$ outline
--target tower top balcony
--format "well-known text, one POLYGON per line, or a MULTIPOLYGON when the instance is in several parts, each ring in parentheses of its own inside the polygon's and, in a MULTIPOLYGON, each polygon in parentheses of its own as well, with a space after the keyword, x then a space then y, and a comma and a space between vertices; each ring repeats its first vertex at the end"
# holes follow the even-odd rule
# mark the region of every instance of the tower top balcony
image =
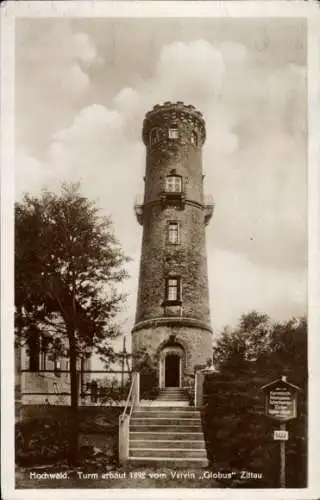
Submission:
POLYGON ((167 101, 162 104, 155 105, 151 110, 146 113, 143 123, 142 136, 144 144, 147 145, 150 143, 149 139, 151 130, 155 128, 164 129, 177 128, 197 132, 201 140, 201 146, 205 141, 206 136, 205 121, 201 112, 192 105, 188 105, 181 101, 173 102, 167 101))

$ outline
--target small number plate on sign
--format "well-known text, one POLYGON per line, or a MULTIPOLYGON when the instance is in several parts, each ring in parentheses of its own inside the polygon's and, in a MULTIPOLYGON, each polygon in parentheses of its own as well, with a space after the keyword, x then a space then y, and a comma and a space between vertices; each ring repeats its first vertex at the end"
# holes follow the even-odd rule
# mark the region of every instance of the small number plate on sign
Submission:
POLYGON ((274 430, 274 435, 273 433, 274 440, 288 440, 289 435, 288 431, 284 430, 274 430))

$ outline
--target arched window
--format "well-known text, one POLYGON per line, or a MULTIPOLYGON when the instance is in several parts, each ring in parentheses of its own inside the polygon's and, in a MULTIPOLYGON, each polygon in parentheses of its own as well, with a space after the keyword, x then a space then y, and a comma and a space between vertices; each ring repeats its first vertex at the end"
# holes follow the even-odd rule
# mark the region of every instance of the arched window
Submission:
POLYGON ((179 244, 180 242, 180 227, 179 222, 174 221, 170 221, 168 224, 168 236, 167 238, 169 243, 174 244, 179 244))
POLYGON ((192 131, 191 136, 191 143, 195 145, 196 146, 198 146, 198 135, 196 131, 192 131))
POLYGON ((157 144, 159 142, 160 138, 160 130, 157 128, 152 128, 150 132, 150 144, 151 146, 157 144))
POLYGON ((165 188, 166 192, 175 193, 181 193, 182 191, 182 180, 181 176, 175 175, 170 175, 166 177, 166 183, 165 188))

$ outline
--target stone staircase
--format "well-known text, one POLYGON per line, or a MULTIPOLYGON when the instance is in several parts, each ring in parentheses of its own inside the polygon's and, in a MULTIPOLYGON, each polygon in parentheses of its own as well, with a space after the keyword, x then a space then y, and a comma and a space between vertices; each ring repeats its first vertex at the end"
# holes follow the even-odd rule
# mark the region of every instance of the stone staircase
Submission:
POLYGON ((162 390, 154 405, 136 407, 133 411, 130 423, 129 446, 129 462, 142 465, 155 464, 177 467, 204 467, 208 464, 202 428, 200 412, 195 407, 179 405, 182 402, 188 405, 188 398, 182 389, 168 388, 162 390))
POLYGON ((189 403, 189 399, 186 393, 185 392, 182 388, 174 387, 170 387, 168 388, 160 389, 160 393, 156 400, 158 402, 166 401, 171 402, 184 402, 189 403))

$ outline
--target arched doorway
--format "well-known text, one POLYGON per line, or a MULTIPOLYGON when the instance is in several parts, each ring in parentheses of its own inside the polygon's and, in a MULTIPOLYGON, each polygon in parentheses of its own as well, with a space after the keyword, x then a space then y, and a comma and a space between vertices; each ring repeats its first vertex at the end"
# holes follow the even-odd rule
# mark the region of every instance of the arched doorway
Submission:
POLYGON ((181 375, 180 377, 181 363, 181 357, 177 354, 171 353, 173 354, 167 354, 165 358, 165 387, 180 387, 180 381, 181 375))
POLYGON ((166 346, 162 348, 160 352, 159 367, 159 388, 170 387, 181 387, 183 383, 183 374, 185 359, 185 354, 183 348, 179 345, 172 346, 166 346))

